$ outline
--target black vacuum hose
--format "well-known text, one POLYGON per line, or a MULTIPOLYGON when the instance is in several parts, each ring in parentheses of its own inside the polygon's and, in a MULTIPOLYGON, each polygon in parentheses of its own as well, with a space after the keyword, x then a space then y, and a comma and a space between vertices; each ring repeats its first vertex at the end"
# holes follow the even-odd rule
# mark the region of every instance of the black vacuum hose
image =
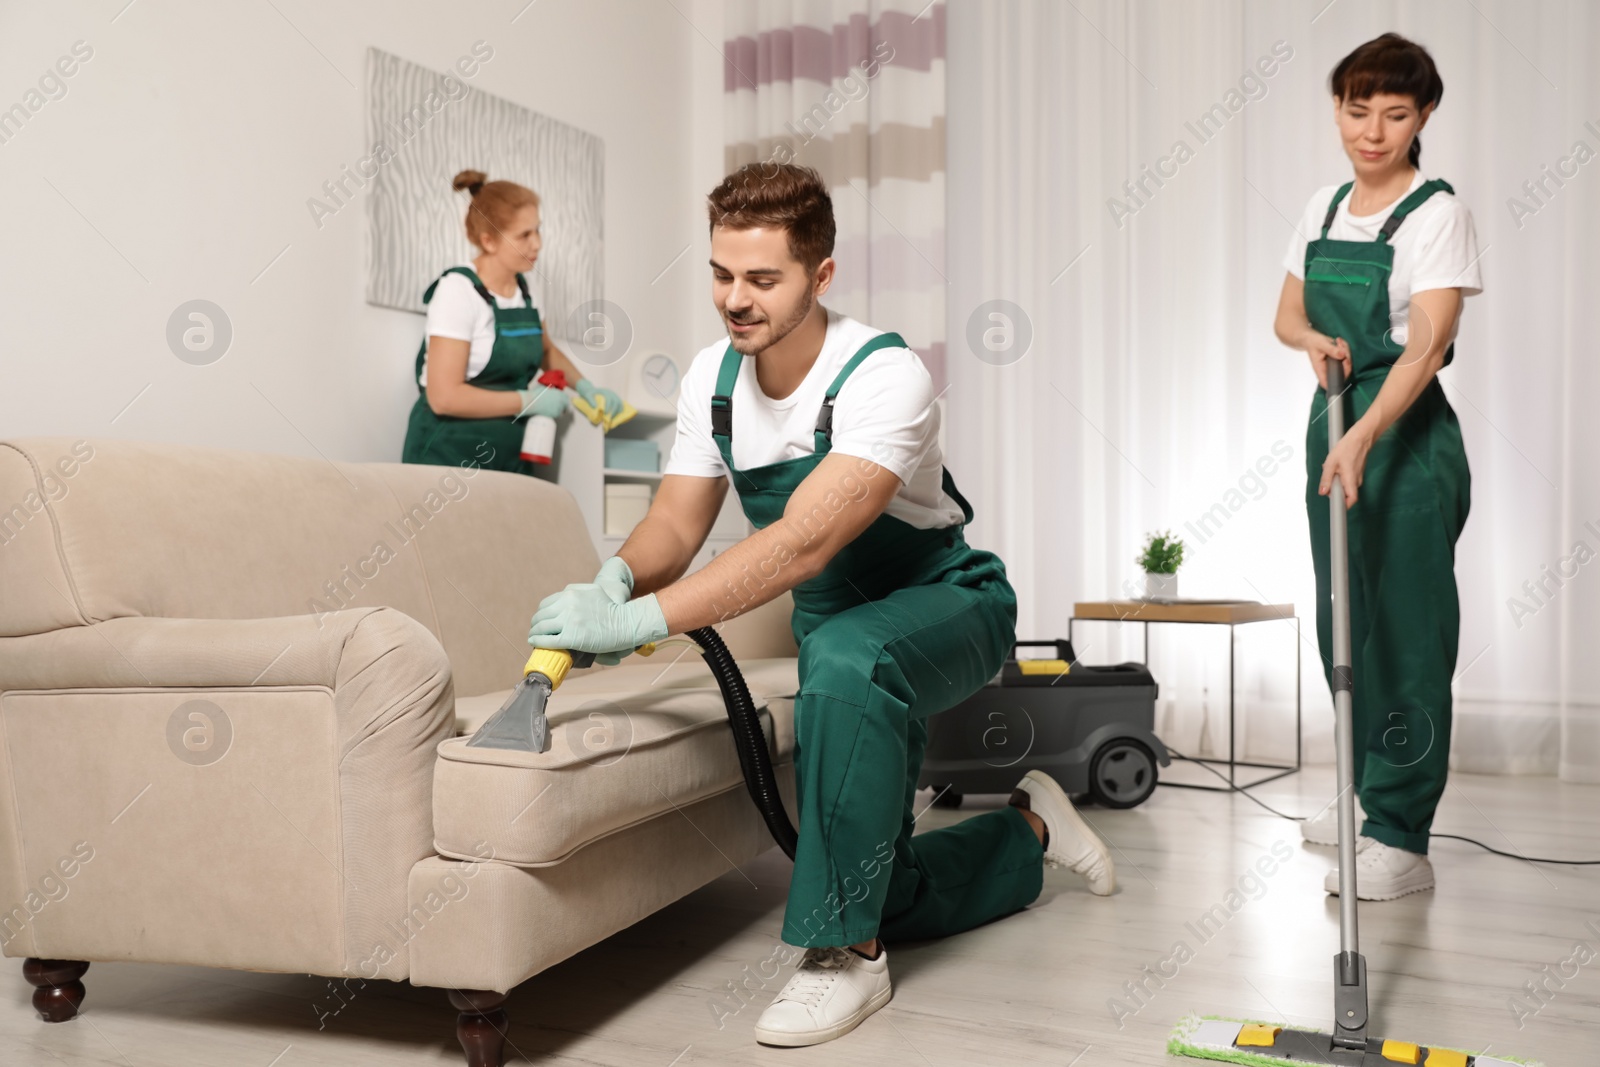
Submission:
POLYGON ((688 632, 688 636, 698 644, 723 696, 747 787, 776 842, 792 860, 796 853, 798 834, 783 805, 773 769, 767 741, 746 683, 727 647, 712 627, 703 627, 688 632))

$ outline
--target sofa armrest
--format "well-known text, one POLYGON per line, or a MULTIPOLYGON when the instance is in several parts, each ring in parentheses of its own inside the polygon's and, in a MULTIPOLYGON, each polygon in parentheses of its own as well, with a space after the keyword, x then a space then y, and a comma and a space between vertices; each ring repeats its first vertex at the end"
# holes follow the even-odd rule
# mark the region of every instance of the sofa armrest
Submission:
MULTIPOLYGON (((449 663, 436 638, 412 617, 388 607, 306 616, 241 620, 125 618, 0 641, 0 901, 39 899, 37 887, 81 841, 91 853, 60 900, 0 916, 4 954, 76 959, 136 960, 325 974, 353 974, 407 917, 406 885, 411 866, 432 853, 431 793, 435 746, 452 731, 454 697, 449 663), (191 722, 218 745, 218 750, 190 748, 191 722)), ((403 943, 363 977, 404 978, 408 962, 403 943)))
MULTIPOLYGON (((387 609, 363 608, 313 615, 250 619, 205 619, 128 617, 30 635, 0 639, 0 690, 133 686, 240 686, 296 683, 335 686, 343 648, 366 618, 387 609)), ((408 622, 427 636, 426 630, 402 613, 393 611, 395 633, 408 622)))

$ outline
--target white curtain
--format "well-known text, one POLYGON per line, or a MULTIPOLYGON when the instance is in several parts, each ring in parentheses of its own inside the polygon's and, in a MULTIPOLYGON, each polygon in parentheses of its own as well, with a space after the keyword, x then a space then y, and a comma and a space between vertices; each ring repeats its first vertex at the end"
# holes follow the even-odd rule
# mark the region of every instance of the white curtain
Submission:
MULTIPOLYGON (((1304 491, 1305 423, 1314 381, 1303 354, 1283 349, 1271 332, 1288 238, 1313 190, 1351 177, 1333 126, 1328 73, 1356 45, 1392 29, 1428 47, 1445 81, 1443 101, 1423 135, 1422 172, 1449 180, 1475 217, 1486 291, 1468 299, 1445 389, 1462 422, 1473 477, 1472 510, 1455 560, 1462 605, 1453 760, 1457 768, 1600 781, 1600 417, 1600 360, 1595 352, 1600 286, 1600 11, 1583 2, 1253 4, 1227 0, 1186 4, 952 0, 948 16, 950 444, 977 512, 973 538, 1003 555, 1021 598, 1020 636, 1063 635, 1074 601, 1124 595, 1145 533, 1169 527, 1189 544, 1180 593, 1292 603, 1301 617, 1308 758, 1331 759, 1331 705, 1319 666, 1304 491), (1005 330, 1032 331, 1028 351, 1004 350, 1005 330)), ((1151 652, 1164 691, 1160 729, 1177 749, 1219 751, 1226 741, 1226 630, 1156 627, 1151 652)), ((1242 630, 1238 681, 1243 749, 1256 757, 1293 755, 1294 640, 1270 624, 1242 630)), ((1120 636, 1104 625, 1079 630, 1083 658, 1099 663, 1138 656, 1137 627, 1120 636)))
POLYGON ((726 169, 757 161, 796 162, 817 168, 828 183, 836 220, 836 279, 824 301, 830 308, 876 327, 901 334, 929 368, 939 391, 945 387, 944 86, 944 4, 909 0, 728 0, 724 8, 726 169))

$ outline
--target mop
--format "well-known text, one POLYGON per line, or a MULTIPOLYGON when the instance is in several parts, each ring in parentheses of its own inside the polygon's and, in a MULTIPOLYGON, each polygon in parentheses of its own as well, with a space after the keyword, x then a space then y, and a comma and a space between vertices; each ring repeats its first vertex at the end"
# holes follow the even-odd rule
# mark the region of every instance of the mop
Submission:
MULTIPOLYGON (((1517 1061, 1368 1036, 1367 966, 1358 941, 1353 762, 1353 673, 1351 665, 1346 504, 1339 478, 1334 477, 1330 491, 1331 588, 1333 645, 1332 683, 1336 716, 1338 853, 1339 857, 1340 952, 1334 958, 1334 1020, 1331 1033, 1295 1029, 1271 1024, 1190 1016, 1179 1022, 1168 1042, 1168 1053, 1202 1059, 1275 1067, 1283 1062, 1379 1067, 1396 1063, 1443 1067, 1513 1067, 1517 1061)), ((1327 413, 1330 453, 1343 435, 1345 380, 1341 362, 1327 361, 1327 413)))

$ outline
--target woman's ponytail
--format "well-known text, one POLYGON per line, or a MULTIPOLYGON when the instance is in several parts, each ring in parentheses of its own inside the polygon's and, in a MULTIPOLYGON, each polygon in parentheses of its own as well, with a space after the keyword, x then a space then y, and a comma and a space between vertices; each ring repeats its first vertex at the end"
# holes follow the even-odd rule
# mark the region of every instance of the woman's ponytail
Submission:
POLYGON ((459 172, 452 181, 452 189, 456 191, 467 189, 472 197, 477 197, 482 189, 487 179, 487 175, 483 172, 469 169, 459 172))

